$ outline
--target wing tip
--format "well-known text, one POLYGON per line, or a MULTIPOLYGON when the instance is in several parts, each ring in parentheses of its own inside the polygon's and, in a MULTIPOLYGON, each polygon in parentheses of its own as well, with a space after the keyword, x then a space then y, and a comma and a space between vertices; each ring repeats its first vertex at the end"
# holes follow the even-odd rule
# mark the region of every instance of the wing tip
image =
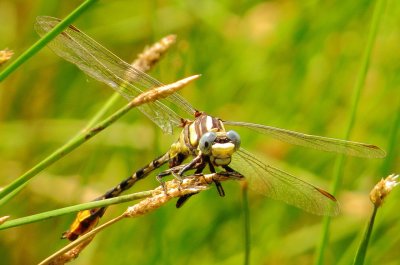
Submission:
POLYGON ((384 158, 386 156, 386 152, 377 146, 373 145, 367 145, 365 146, 373 150, 371 157, 374 158, 384 158))

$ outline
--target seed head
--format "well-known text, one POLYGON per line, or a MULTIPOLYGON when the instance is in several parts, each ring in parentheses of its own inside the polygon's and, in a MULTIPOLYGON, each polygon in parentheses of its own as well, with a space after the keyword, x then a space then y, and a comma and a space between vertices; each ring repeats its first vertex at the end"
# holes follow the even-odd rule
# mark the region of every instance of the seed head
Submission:
POLYGON ((391 174, 389 176, 377 183, 370 193, 370 199, 373 204, 377 207, 380 207, 387 196, 392 190, 395 187, 400 183, 398 179, 399 175, 391 174))

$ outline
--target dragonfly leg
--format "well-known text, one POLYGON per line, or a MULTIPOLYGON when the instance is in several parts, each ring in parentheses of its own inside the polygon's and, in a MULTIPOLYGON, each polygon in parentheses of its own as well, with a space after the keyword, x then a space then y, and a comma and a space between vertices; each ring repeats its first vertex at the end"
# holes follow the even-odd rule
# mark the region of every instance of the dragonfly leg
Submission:
POLYGON ((167 188, 166 190, 165 180, 164 182, 163 178, 172 174, 173 174, 172 169, 175 169, 173 168, 168 170, 167 170, 160 173, 156 176, 157 181, 159 182, 163 189, 165 193, 166 195, 167 193, 167 188))
MULTIPOLYGON (((221 183, 217 180, 213 179, 214 184, 215 183, 218 193, 220 197, 224 197, 225 195, 225 193, 221 183)), ((208 160, 208 162, 209 168, 211 173, 216 173, 216 172, 215 168, 211 162, 211 161, 208 160)))
POLYGON ((187 194, 180 197, 178 199, 176 203, 176 208, 181 208, 186 201, 192 196, 198 193, 193 193, 191 194, 187 194))

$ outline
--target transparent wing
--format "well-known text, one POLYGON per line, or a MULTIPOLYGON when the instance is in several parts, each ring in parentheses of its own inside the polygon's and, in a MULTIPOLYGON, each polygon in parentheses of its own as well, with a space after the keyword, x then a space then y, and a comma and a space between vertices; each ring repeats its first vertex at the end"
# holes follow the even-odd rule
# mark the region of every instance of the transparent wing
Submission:
MULTIPOLYGON (((141 71, 133 67, 112 53, 88 36, 75 27, 71 25, 54 39, 48 45, 56 54, 68 61, 76 65, 84 72, 91 77, 108 85, 127 99, 130 100, 142 92, 151 88, 162 86, 163 84, 141 71)), ((173 127, 181 124, 180 116, 161 102, 166 100, 171 102, 192 116, 195 111, 191 105, 187 101, 177 94, 173 94, 165 100, 157 101, 140 106, 139 109, 162 129, 165 133, 172 133, 173 127)), ((43 16, 37 18, 35 28, 39 35, 42 36, 56 26, 61 20, 51 17, 43 16)))
POLYGON ((255 157, 255 156, 241 148, 233 155, 230 166, 235 170, 245 176, 249 183, 250 188, 270 198, 282 201, 316 215, 328 215, 333 216, 338 214, 340 210, 338 203, 333 195, 306 182, 280 170, 269 165, 266 165, 255 157))
POLYGON ((230 121, 224 121, 224 124, 249 128, 258 132, 269 135, 279 140, 293 144, 312 148, 324 151, 341 153, 353 156, 371 158, 381 158, 385 156, 385 152, 378 147, 374 145, 337 139, 311 135, 301 133, 264 125, 250 123, 230 121))

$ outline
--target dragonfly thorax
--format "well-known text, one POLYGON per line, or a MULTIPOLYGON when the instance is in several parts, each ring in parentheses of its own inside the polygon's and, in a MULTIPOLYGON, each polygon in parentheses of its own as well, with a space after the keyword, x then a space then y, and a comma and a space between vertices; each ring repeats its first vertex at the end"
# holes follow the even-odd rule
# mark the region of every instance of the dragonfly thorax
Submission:
POLYGON ((218 118, 210 116, 204 113, 200 113, 195 119, 194 121, 186 121, 186 123, 177 142, 172 145, 169 152, 170 154, 170 167, 178 165, 182 163, 184 159, 191 155, 196 156, 201 155, 205 157, 215 166, 222 166, 230 164, 232 154, 239 149, 240 143, 240 137, 235 131, 226 131, 222 121, 218 118))
POLYGON ((208 132, 225 132, 224 126, 221 120, 217 118, 210 116, 202 112, 194 121, 186 126, 183 131, 185 144, 192 149, 197 149, 200 140, 203 135, 208 132))

